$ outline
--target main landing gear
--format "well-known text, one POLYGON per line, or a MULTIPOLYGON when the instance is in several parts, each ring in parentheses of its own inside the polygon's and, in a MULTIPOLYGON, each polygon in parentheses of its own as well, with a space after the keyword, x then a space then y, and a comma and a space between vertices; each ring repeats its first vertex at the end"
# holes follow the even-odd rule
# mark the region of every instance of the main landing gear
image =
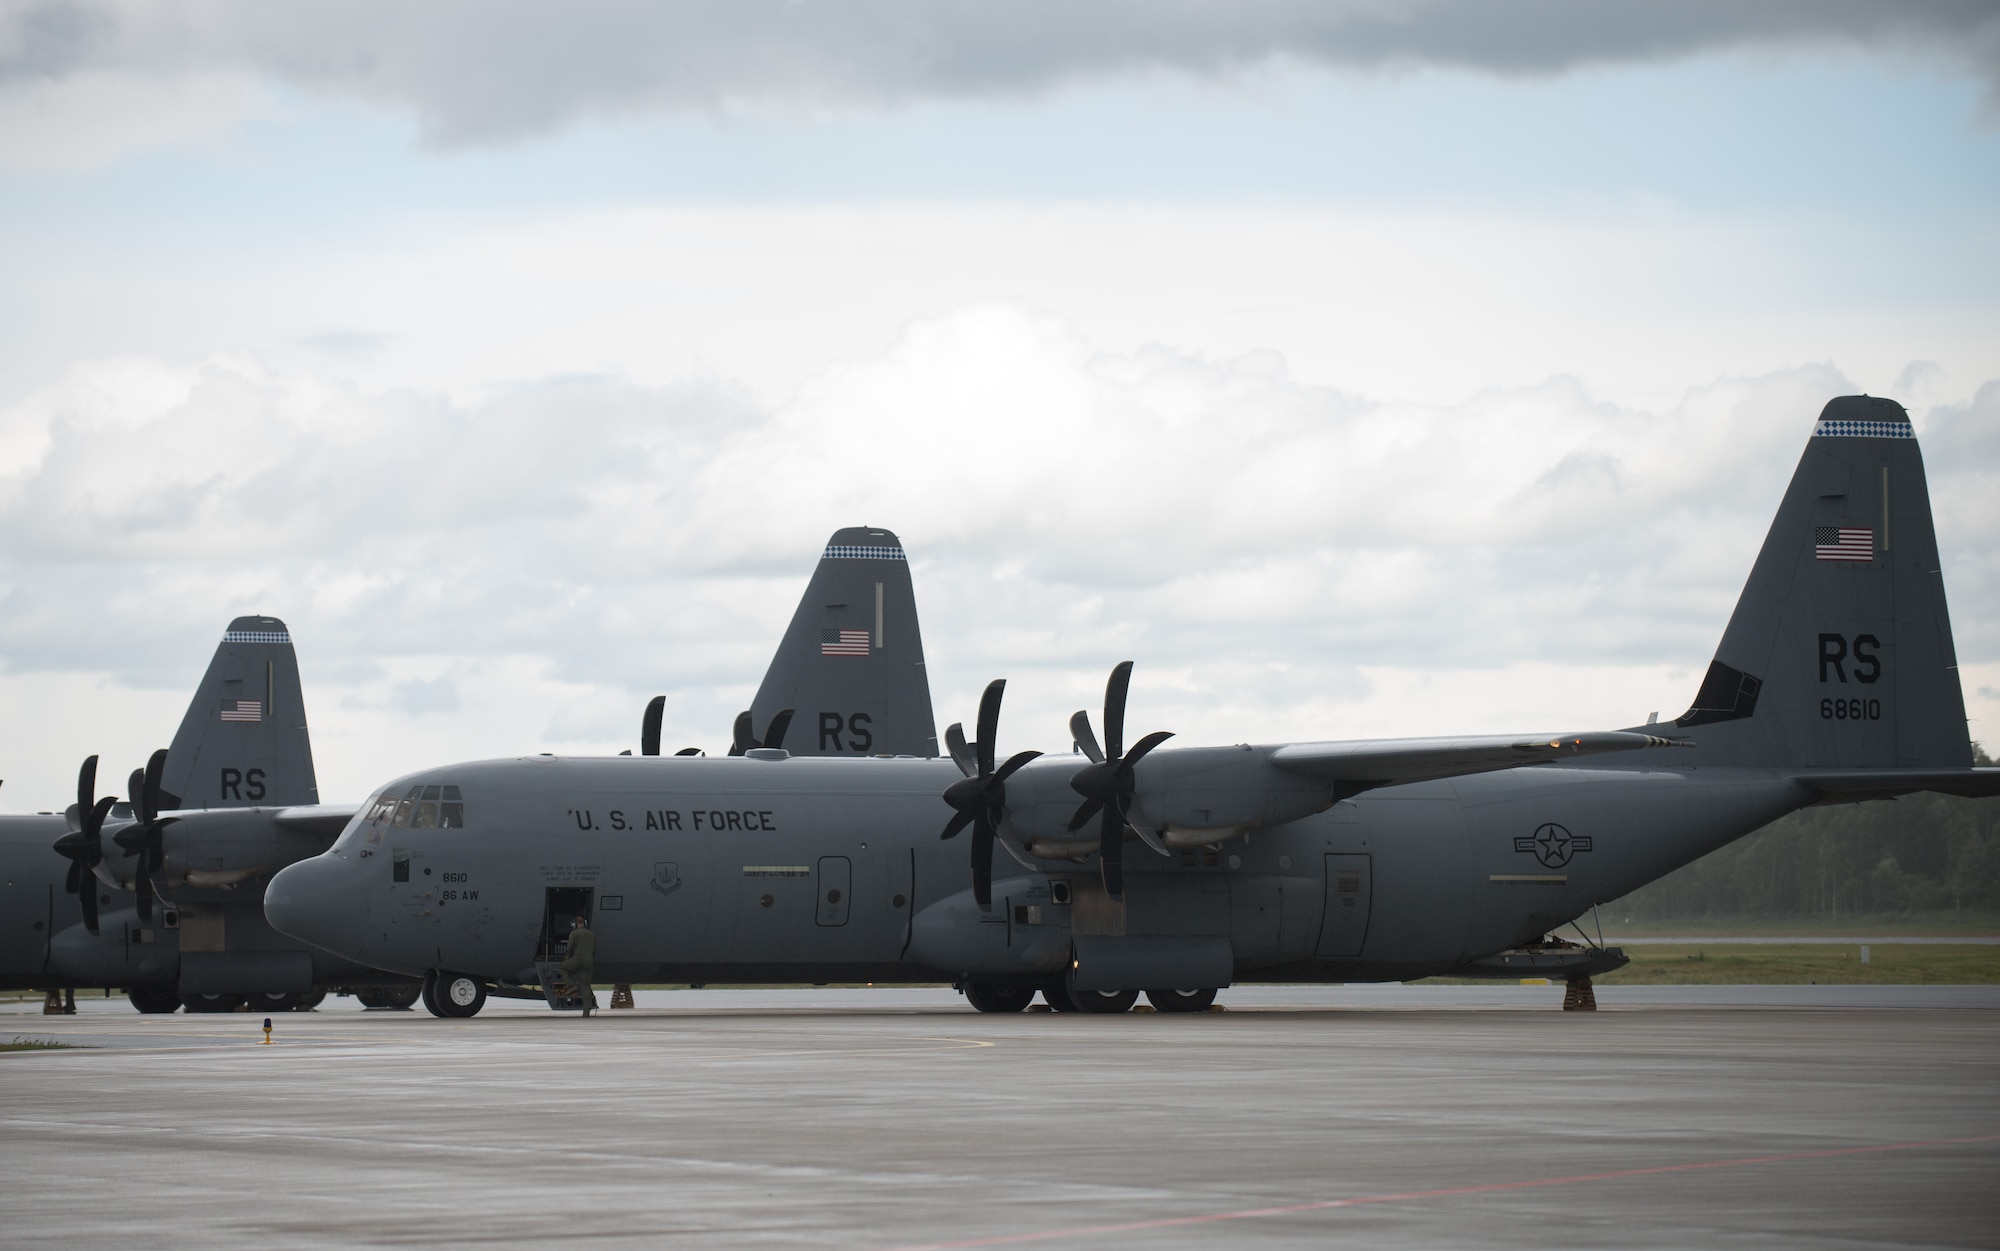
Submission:
POLYGON ((1034 986, 1010 985, 999 985, 987 983, 968 983, 962 989, 969 1004, 979 1011, 987 1013, 1017 1013, 1023 1011, 1031 1002, 1035 993, 1034 986))
POLYGON ((434 970, 426 979, 421 992, 424 1004, 433 1015, 444 1018, 471 1018, 483 1008, 487 998, 486 988, 479 980, 468 975, 434 970))
POLYGON ((366 1009, 410 1010, 424 993, 420 986, 403 987, 381 987, 355 991, 355 999, 366 1009))

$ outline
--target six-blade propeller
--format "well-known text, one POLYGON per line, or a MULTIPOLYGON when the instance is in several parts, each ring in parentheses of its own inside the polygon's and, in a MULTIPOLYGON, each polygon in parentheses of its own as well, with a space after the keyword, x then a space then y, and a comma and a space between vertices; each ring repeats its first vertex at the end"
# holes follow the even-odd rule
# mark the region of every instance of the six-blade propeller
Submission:
POLYGON ((947 749, 965 777, 947 788, 943 798, 956 811, 939 835, 949 841, 969 825, 973 828, 970 857, 974 897, 982 912, 991 910, 992 857, 998 825, 1004 814, 1006 779, 1042 753, 1033 750, 1017 753, 996 769, 994 763, 998 716, 1006 682, 997 678, 985 688, 978 711, 976 743, 967 744, 961 724, 953 723, 946 732, 947 749))
POLYGON ((795 712, 794 708, 782 708, 773 716, 760 740, 753 732, 752 713, 748 710, 739 713, 734 724, 732 746, 727 754, 739 757, 752 748, 780 748, 795 712))
POLYGON ((113 835, 113 841, 128 853, 138 857, 133 874, 138 916, 145 921, 152 920, 152 904, 156 892, 152 875, 164 862, 163 830, 174 821, 159 819, 162 797, 161 779, 168 754, 166 748, 153 752, 144 769, 133 771, 128 780, 128 792, 134 822, 113 835))
POLYGON ((1105 740, 1101 750, 1085 710, 1074 713, 1069 724, 1077 746, 1092 762, 1071 777, 1071 788, 1085 798, 1066 827, 1073 832, 1085 826, 1093 817, 1100 817, 1100 868, 1107 895, 1121 900, 1123 891, 1122 863, 1124 834, 1136 789, 1134 769, 1143 758, 1173 734, 1165 731, 1152 732, 1136 742, 1128 753, 1122 749, 1126 700, 1133 663, 1125 660, 1114 668, 1107 683, 1104 710, 1105 740))
POLYGON ((116 802, 115 797, 93 798, 98 758, 95 754, 86 759, 79 772, 77 805, 70 811, 71 830, 56 840, 54 850, 71 860, 65 890, 78 896, 84 923, 90 933, 98 934, 98 891, 94 871, 103 858, 101 831, 106 816, 116 802))

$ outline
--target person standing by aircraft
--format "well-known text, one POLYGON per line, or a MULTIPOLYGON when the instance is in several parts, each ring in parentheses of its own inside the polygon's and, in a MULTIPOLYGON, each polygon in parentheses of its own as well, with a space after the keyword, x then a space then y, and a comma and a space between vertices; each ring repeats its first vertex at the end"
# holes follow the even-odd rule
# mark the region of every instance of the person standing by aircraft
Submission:
POLYGON ((595 1006, 593 982, 596 935, 588 928, 586 916, 576 915, 561 969, 569 978, 583 1002, 583 1014, 587 1017, 595 1006))

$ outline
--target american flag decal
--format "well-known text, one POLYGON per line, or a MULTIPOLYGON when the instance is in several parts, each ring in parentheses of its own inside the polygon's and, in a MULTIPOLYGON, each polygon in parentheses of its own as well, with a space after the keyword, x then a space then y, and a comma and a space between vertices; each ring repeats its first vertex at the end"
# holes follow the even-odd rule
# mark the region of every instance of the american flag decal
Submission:
POLYGON ((258 700, 224 700, 221 707, 220 720, 227 722, 258 723, 262 718, 262 702, 258 700))
POLYGON ((1814 533, 1816 559, 1822 561, 1855 562, 1870 562, 1873 558, 1873 530, 1866 528, 1831 527, 1816 527, 1814 533))
POLYGON ((856 656, 865 657, 870 654, 870 632, 866 630, 823 629, 820 650, 821 656, 856 656))

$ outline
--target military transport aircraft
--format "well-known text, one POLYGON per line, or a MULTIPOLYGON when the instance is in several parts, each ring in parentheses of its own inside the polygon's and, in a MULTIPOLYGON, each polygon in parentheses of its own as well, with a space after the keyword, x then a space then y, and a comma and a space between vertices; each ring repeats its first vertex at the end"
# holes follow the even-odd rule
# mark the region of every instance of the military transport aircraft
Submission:
MULTIPOLYGON (((998 753, 1001 681, 986 690, 972 743, 951 727, 948 759, 811 760, 761 745, 736 758, 522 759, 452 765, 397 779, 360 812, 326 854, 289 866, 271 882, 265 905, 275 928, 352 960, 428 978, 446 1015, 472 1016, 490 991, 521 993, 571 912, 594 915, 599 976, 611 981, 954 981, 982 1011, 1021 1010, 1038 990, 1058 1010, 1123 1011, 1142 989, 1160 1010, 1197 1010, 1231 981, 1379 981, 1468 972, 1514 977, 1541 967, 1569 977, 1619 965, 1623 954, 1591 944, 1562 951, 1536 941, 1591 910, 1797 808, 1928 790, 1981 797, 2000 793, 2000 769, 1973 769, 1921 458, 1906 412, 1890 400, 1845 396, 1826 405, 1691 708, 1670 725, 1593 733, 1181 747, 1156 731, 1127 744, 1123 714, 1129 666, 1114 669, 1098 737, 1087 713, 1072 719, 1065 754, 998 753), (462 795, 462 824, 408 819, 433 793, 462 795)), ((821 664, 845 664, 841 628, 821 664)))
POLYGON ((79 773, 77 802, 64 817, 0 817, 0 986, 41 988, 120 987, 142 1012, 230 1010, 248 1000, 259 1010, 285 1010, 317 1002, 331 985, 353 989, 365 1002, 409 1006, 421 988, 409 978, 353 964, 271 931, 263 916, 261 885, 276 868, 322 851, 353 814, 353 806, 320 806, 295 653, 284 621, 268 617, 240 617, 230 623, 170 746, 129 777, 127 801, 96 796, 98 757, 88 758, 79 773))
MULTIPOLYGON (((367 1006, 410 1007, 422 992, 419 980, 353 964, 269 930, 258 886, 278 868, 321 852, 357 812, 357 805, 319 805, 295 655, 284 622, 262 617, 232 621, 175 739, 132 776, 130 803, 95 797, 97 757, 87 760, 79 776, 79 799, 66 817, 0 817, 0 987, 124 987, 141 1011, 228 1010, 245 1001, 265 1012, 316 1003, 328 986, 352 989, 367 1006)), ((838 530, 829 542, 751 707, 737 722, 740 741, 754 720, 764 728, 760 739, 732 744, 732 753, 791 740, 796 754, 854 755, 874 750, 934 752, 936 737, 912 587, 900 541, 889 531, 863 527, 838 530), (817 737, 786 729, 798 708, 817 737), (840 655, 842 665, 817 665, 821 655, 840 655)), ((459 822, 458 796, 447 786, 411 804, 408 819, 447 830, 459 822)), ((664 699, 654 699, 642 720, 642 754, 658 755, 664 699)))

